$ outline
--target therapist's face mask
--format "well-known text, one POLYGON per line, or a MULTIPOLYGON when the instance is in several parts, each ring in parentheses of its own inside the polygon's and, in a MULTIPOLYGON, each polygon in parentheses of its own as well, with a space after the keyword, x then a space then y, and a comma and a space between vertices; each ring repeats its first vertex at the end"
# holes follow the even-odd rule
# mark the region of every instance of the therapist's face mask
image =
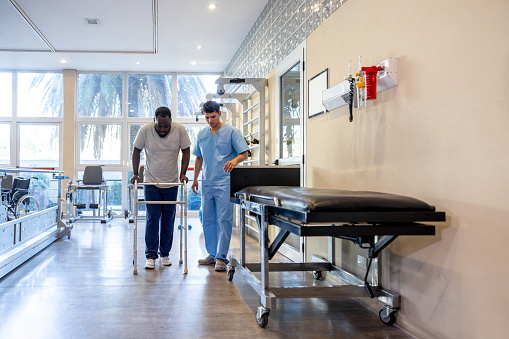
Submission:
POLYGON ((155 121, 155 129, 158 134, 161 138, 163 138, 170 132, 171 128, 171 120, 169 116, 164 117, 158 116, 157 115, 157 119, 155 121))

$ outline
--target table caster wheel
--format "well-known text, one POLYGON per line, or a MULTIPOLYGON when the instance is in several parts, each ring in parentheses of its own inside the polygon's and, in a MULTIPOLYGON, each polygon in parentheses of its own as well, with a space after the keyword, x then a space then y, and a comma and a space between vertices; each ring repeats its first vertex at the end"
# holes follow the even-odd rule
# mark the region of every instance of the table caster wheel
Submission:
POLYGON ((257 324, 261 327, 263 328, 267 326, 268 322, 268 317, 270 313, 270 309, 260 306, 257 311, 256 318, 257 324))
POLYGON ((231 265, 227 265, 227 275, 228 281, 232 281, 233 279, 233 278, 235 271, 235 267, 231 265))
POLYGON ((386 325, 391 326, 396 321, 396 317, 395 315, 397 311, 391 311, 386 317, 384 310, 385 309, 381 309, 379 313, 379 317, 382 322, 386 325))
POLYGON ((313 275, 316 280, 321 280, 322 278, 322 272, 320 271, 315 271, 314 270, 313 275))
POLYGON ((232 281, 233 280, 234 272, 235 271, 228 271, 227 273, 227 277, 228 281, 232 281))

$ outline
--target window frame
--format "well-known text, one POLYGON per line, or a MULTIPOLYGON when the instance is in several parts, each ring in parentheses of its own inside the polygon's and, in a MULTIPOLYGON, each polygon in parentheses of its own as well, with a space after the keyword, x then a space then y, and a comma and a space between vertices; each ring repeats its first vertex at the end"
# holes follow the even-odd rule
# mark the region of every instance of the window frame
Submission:
MULTIPOLYGON (((12 77, 11 89, 12 93, 11 112, 11 116, 0 116, 0 123, 6 124, 10 124, 10 164, 1 164, 10 167, 15 167, 20 166, 20 138, 19 133, 21 124, 42 124, 57 125, 59 129, 59 151, 58 166, 54 167, 57 171, 63 169, 63 138, 64 114, 60 117, 20 117, 17 112, 18 106, 18 74, 35 73, 47 73, 62 74, 62 89, 63 87, 63 71, 49 71, 27 70, 0 70, 3 73, 10 73, 12 77)), ((64 94, 62 90, 62 114, 63 112, 64 98, 64 94)))
MULTIPOLYGON (((83 171, 88 164, 81 163, 79 145, 80 131, 80 127, 82 123, 97 124, 121 124, 121 145, 120 160, 119 164, 104 164, 103 169, 106 173, 106 171, 122 172, 122 187, 127 187, 128 183, 127 180, 128 174, 132 169, 132 164, 130 152, 130 125, 137 124, 143 125, 152 121, 152 117, 147 118, 143 117, 129 117, 128 106, 128 76, 133 74, 154 75, 160 74, 167 75, 171 75, 172 79, 171 108, 173 121, 178 122, 186 126, 195 125, 202 127, 208 126, 205 121, 197 121, 195 117, 187 118, 180 118, 177 116, 178 104, 178 76, 184 75, 187 76, 213 75, 221 78, 221 73, 207 72, 202 73, 198 72, 131 72, 77 71, 76 76, 76 84, 80 74, 123 74, 122 113, 120 117, 103 117, 99 118, 83 117, 79 117, 77 105, 79 93, 78 84, 76 87, 75 96, 76 108, 75 112, 74 131, 75 147, 74 174, 76 178, 79 171, 83 171)), ((122 195, 122 208, 126 211, 128 207, 127 193, 122 195)), ((189 216, 199 213, 190 211, 189 216)), ((191 180, 194 178, 187 176, 191 180)), ((202 101, 205 101, 205 96, 202 101)))

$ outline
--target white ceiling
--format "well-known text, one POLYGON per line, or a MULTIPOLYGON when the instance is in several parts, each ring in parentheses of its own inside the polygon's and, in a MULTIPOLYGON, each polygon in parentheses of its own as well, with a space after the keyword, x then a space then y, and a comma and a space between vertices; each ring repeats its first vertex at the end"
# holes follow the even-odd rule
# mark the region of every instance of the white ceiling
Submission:
POLYGON ((72 69, 83 71, 189 72, 223 72, 268 1, 262 0, 0 0, 0 70, 30 70, 34 71, 72 69), (88 25, 84 18, 99 19, 99 25, 88 25), (32 27, 17 9, 16 4, 36 28, 32 27), (208 3, 214 3, 218 6, 213 10, 208 9, 208 3), (154 3, 157 10, 156 21, 153 15, 154 3), (68 60, 67 64, 59 63, 62 58, 68 60))

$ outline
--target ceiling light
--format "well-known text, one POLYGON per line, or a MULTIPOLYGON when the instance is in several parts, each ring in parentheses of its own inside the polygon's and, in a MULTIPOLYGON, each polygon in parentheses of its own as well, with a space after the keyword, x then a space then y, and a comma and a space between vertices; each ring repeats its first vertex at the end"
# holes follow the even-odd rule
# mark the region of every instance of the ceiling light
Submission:
POLYGON ((87 18, 85 18, 85 20, 87 23, 88 24, 95 25, 99 24, 99 19, 87 18))
POLYGON ((198 46, 195 48, 200 49, 203 47, 201 45, 196 45, 198 46))
POLYGON ((68 62, 66 59, 63 58, 59 60, 59 62, 64 64, 68 62))
POLYGON ((192 60, 191 65, 195 66, 193 65, 196 65, 196 63, 197 62, 193 61, 192 60))
POLYGON ((214 4, 209 4, 208 7, 211 11, 212 10, 216 8, 216 5, 214 4))
POLYGON ((141 63, 138 61, 135 63, 138 65, 141 63))

